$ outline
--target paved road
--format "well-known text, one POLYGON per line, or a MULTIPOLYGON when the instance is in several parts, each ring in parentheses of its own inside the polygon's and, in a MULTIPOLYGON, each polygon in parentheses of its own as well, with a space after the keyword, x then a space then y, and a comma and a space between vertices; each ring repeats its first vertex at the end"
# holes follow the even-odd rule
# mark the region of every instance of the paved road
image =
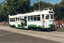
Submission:
POLYGON ((58 42, 57 42, 49 40, 37 38, 25 35, 16 33, 11 32, 2 30, 0 30, 0 43, 60 43, 58 42))

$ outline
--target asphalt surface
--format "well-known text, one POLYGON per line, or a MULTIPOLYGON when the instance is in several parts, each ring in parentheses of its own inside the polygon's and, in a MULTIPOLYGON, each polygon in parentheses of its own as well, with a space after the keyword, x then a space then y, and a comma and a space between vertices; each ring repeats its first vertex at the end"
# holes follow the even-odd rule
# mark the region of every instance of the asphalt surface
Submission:
MULTIPOLYGON (((43 39, 38 38, 25 35, 21 34, 19 34, 7 31, 1 30, 0 31, 0 43, 60 43, 58 42, 53 41, 49 40, 43 39)), ((42 37, 43 37, 43 36, 42 35, 42 37)))

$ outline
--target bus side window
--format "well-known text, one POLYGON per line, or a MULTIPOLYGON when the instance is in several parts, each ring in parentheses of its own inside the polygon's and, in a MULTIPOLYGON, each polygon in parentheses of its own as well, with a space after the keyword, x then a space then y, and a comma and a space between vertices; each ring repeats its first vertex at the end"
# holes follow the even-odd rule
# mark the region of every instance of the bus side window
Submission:
POLYGON ((24 17, 25 20, 27 20, 27 17, 24 17))
POLYGON ((27 17, 24 17, 25 21, 24 25, 27 26, 27 17))
POLYGON ((48 16, 47 14, 46 19, 49 19, 49 15, 48 16))
POLYGON ((36 16, 34 16, 34 21, 36 21, 36 16))
POLYGON ((55 16, 51 15, 51 19, 54 19, 54 17, 55 16))
POLYGON ((13 22, 15 21, 15 18, 10 18, 10 21, 13 22))
POLYGON ((33 21, 33 16, 31 16, 31 21, 33 21))
POLYGON ((44 15, 42 15, 42 18, 44 18, 44 15))
POLYGON ((37 15, 37 21, 40 21, 40 15, 37 15))
POLYGON ((42 20, 45 21, 44 15, 42 15, 42 20))
POLYGON ((29 17, 28 15, 28 21, 32 20, 31 19, 30 15, 29 17))
POLYGON ((17 17, 16 20, 17 22, 17 17))

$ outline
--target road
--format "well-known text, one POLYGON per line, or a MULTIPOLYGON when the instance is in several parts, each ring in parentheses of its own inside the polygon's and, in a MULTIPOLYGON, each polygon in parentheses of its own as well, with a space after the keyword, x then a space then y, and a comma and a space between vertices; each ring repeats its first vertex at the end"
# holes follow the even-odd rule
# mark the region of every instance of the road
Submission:
MULTIPOLYGON (((26 35, 16 33, 3 30, 0 30, 0 43, 60 43, 58 42, 45 39, 38 38, 26 35)), ((42 35, 42 37, 43 37, 43 36, 42 35)))

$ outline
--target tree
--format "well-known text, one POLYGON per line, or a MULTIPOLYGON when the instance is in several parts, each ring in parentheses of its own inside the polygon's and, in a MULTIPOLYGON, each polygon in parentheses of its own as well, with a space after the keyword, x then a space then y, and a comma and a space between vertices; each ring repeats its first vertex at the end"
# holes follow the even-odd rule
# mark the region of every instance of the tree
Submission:
POLYGON ((60 4, 60 5, 64 5, 64 0, 62 0, 60 4))
POLYGON ((12 9, 13 10, 18 12, 16 13, 25 13, 31 11, 30 8, 31 8, 30 4, 30 0, 6 0, 7 2, 7 6, 11 7, 12 9))
POLYGON ((61 3, 57 4, 53 6, 55 13, 55 18, 56 16, 58 20, 62 20, 60 19, 64 18, 64 0, 62 0, 61 3))
POLYGON ((64 18, 64 6, 63 5, 55 4, 53 7, 55 13, 55 17, 57 17, 57 20, 61 20, 62 18, 63 16, 64 18))
POLYGON ((7 10, 8 10, 6 6, 4 5, 2 5, 2 7, 0 11, 0 15, 3 22, 5 20, 6 21, 8 15, 7 14, 7 10))
POLYGON ((0 22, 2 19, 2 21, 6 20, 7 22, 8 16, 9 15, 14 15, 18 13, 26 13, 32 11, 33 11, 33 7, 31 6, 30 5, 30 0, 5 0, 5 2, 4 0, 2 4, 1 2, 1 6, 0 9, 1 7, 0 12, 0 20, 1 18, 0 22))
POLYGON ((2 6, 0 2, 0 23, 1 21, 1 16, 2 18, 1 14, 1 10, 2 6))
POLYGON ((40 2, 38 2, 33 5, 34 9, 37 10, 39 9, 39 3, 40 3, 40 9, 41 9, 53 6, 52 4, 40 1, 40 2))

